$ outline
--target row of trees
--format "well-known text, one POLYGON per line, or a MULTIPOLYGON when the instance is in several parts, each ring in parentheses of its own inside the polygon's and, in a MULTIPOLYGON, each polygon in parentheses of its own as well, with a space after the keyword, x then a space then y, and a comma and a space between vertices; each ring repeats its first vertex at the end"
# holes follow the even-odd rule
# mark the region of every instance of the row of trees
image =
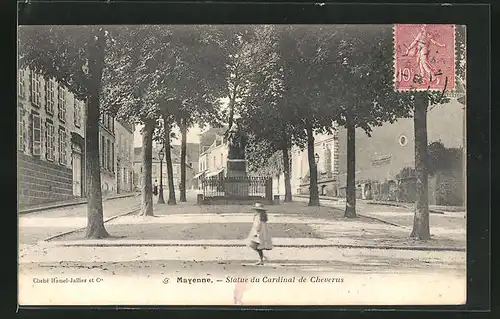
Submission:
POLYGON ((393 85, 393 53, 392 26, 382 26, 320 26, 314 29, 306 26, 265 26, 256 28, 253 48, 255 48, 251 63, 255 68, 247 91, 243 98, 243 117, 261 147, 250 153, 252 157, 269 159, 275 151, 282 155, 285 180, 286 200, 291 200, 289 151, 293 145, 307 150, 310 176, 310 188, 309 205, 319 205, 319 194, 317 184, 317 169, 314 157, 314 136, 318 133, 332 133, 336 126, 346 127, 348 135, 347 146, 348 168, 346 217, 355 217, 355 128, 362 128, 369 136, 373 126, 378 126, 385 122, 392 122, 401 117, 409 116, 412 105, 411 95, 395 93, 393 85))
MULTIPOLYGON (((252 168, 271 174, 282 171, 285 177, 286 201, 292 201, 290 182, 290 150, 292 146, 307 149, 311 180, 309 205, 320 205, 314 156, 314 135, 320 132, 332 132, 336 124, 347 129, 348 168, 346 217, 355 217, 355 130, 360 127, 369 135, 373 127, 414 114, 415 122, 417 185, 421 185, 417 203, 414 236, 425 240, 429 236, 428 213, 423 196, 426 148, 425 113, 430 101, 441 103, 443 98, 428 92, 396 93, 393 88, 393 47, 391 26, 189 26, 65 26, 21 27, 19 37, 20 67, 28 66, 63 82, 80 98, 87 100, 87 125, 88 217, 87 238, 101 238, 109 236, 103 223, 98 141, 98 121, 100 112, 107 112, 117 117, 143 125, 143 181, 141 215, 153 215, 151 170, 153 139, 165 142, 168 175, 173 176, 170 154, 170 141, 173 127, 177 126, 181 133, 181 201, 185 201, 186 132, 192 126, 232 124, 236 113, 252 137, 248 153, 252 168), (221 99, 229 100, 227 111, 221 107, 221 99)), ((174 184, 169 179, 169 204, 175 204, 174 184)))
MULTIPOLYGON (((369 137, 373 128, 387 122, 394 123, 398 118, 413 117, 415 130, 415 162, 417 182, 417 197, 414 224, 411 236, 420 239, 430 239, 427 188, 428 174, 427 125, 427 109, 449 101, 442 92, 425 91, 395 92, 394 87, 393 52, 394 48, 392 26, 382 26, 320 26, 313 28, 302 26, 260 26, 255 28, 251 43, 241 54, 242 60, 248 64, 247 86, 241 95, 241 114, 252 135, 253 144, 248 153, 255 171, 278 175, 283 171, 285 180, 285 201, 291 201, 290 172, 291 163, 290 152, 292 146, 307 150, 309 169, 309 205, 319 205, 319 197, 314 146, 314 136, 318 133, 330 133, 337 127, 344 127, 347 131, 347 196, 345 217, 356 217, 355 172, 355 130, 360 127, 369 137)), ((465 80, 465 29, 457 25, 456 35, 457 55, 456 67, 458 80, 465 80)))

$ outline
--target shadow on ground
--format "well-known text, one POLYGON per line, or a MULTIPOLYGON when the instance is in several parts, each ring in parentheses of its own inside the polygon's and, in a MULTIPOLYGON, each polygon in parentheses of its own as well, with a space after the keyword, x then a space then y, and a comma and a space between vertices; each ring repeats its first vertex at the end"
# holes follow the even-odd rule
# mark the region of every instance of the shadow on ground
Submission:
POLYGON ((263 275, 274 270, 281 275, 290 272, 304 271, 309 272, 332 272, 355 274, 412 274, 424 272, 436 273, 457 274, 463 275, 465 268, 464 262, 452 261, 444 262, 440 260, 420 260, 404 258, 394 258, 367 256, 359 256, 355 261, 339 260, 328 260, 300 261, 277 259, 270 260, 263 266, 253 266, 252 261, 244 260, 195 261, 154 260, 117 262, 85 262, 71 261, 32 263, 24 263, 20 265, 20 272, 30 273, 34 271, 65 273, 69 273, 80 270, 99 270, 111 275, 128 273, 132 272, 142 276, 162 274, 189 273, 201 275, 211 271, 219 272, 230 271, 229 275, 235 275, 252 271, 263 275))
MULTIPOLYGON (((247 237, 252 225, 251 223, 190 223, 188 224, 148 223, 146 224, 109 224, 105 226, 108 232, 114 236, 134 240, 191 240, 202 239, 209 240, 213 239, 224 240, 243 240, 247 237)), ((269 227, 273 237, 288 238, 321 238, 319 234, 315 232, 313 228, 305 224, 270 223, 269 227)), ((79 231, 55 239, 54 241, 67 241, 84 239, 85 231, 79 231)), ((110 238, 112 240, 121 238, 110 238)))

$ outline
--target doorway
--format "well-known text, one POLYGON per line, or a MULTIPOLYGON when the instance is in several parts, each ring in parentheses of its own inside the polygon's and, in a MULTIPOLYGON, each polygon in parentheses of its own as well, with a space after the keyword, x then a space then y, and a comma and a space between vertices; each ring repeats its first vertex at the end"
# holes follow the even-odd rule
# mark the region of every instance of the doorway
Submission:
POLYGON ((117 176, 116 174, 117 181, 116 186, 117 184, 117 194, 120 194, 122 188, 121 185, 122 180, 121 179, 121 168, 120 161, 118 158, 117 163, 117 176))
POLYGON ((81 153, 73 153, 72 165, 73 181, 73 195, 77 197, 81 197, 82 195, 82 174, 81 157, 81 153))

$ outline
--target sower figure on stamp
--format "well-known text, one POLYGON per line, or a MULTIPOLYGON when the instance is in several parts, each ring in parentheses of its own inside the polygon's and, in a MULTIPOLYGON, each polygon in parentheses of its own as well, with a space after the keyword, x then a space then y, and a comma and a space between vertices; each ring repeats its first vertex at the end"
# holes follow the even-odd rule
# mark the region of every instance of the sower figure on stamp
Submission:
POLYGON ((257 251, 260 259, 255 265, 263 265, 264 258, 263 250, 271 250, 273 247, 272 240, 267 223, 268 219, 267 211, 263 205, 257 202, 254 207, 255 213, 253 219, 253 225, 248 237, 249 243, 249 247, 257 251))
POLYGON ((426 80, 427 81, 431 81, 434 76, 437 76, 442 74, 441 70, 436 70, 432 64, 429 57, 431 43, 439 47, 445 47, 445 45, 438 42, 434 39, 434 35, 427 31, 426 25, 424 24, 415 38, 407 48, 405 55, 410 56, 416 56, 417 60, 417 65, 419 69, 420 73, 420 77, 419 81, 423 81, 424 84, 426 80))

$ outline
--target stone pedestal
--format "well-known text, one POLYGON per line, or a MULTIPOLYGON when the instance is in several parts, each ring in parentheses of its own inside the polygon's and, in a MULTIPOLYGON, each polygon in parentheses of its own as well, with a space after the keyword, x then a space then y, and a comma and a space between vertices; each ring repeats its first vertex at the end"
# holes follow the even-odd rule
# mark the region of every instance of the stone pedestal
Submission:
POLYGON ((245 178, 247 177, 246 166, 246 160, 232 159, 227 159, 227 166, 225 184, 225 195, 232 197, 245 197, 249 196, 249 181, 245 178))

